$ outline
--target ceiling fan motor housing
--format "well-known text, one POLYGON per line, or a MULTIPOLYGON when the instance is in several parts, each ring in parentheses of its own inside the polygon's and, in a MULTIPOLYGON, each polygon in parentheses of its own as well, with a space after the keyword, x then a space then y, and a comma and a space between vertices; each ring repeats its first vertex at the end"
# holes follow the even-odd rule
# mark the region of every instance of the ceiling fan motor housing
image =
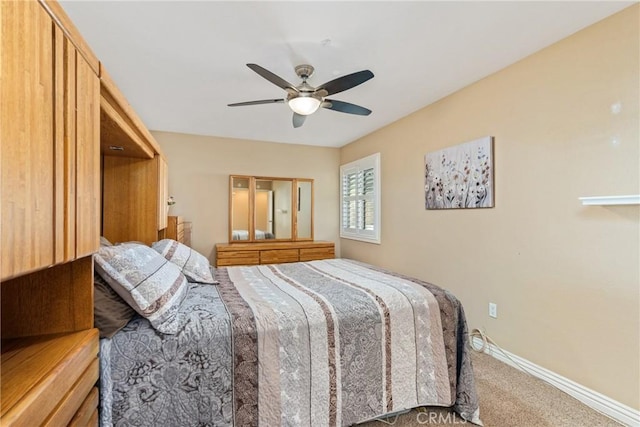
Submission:
POLYGON ((295 67, 295 71, 298 76, 304 80, 308 79, 312 75, 314 71, 314 67, 310 65, 306 64, 302 64, 295 67))

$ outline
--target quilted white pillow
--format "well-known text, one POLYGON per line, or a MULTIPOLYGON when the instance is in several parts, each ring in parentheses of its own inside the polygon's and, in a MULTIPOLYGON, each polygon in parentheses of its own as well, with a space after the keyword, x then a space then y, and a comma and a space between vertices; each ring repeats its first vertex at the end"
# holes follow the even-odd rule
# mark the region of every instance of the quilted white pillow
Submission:
POLYGON ((124 243, 113 246, 102 246, 94 256, 96 272, 135 310, 141 315, 149 320, 153 327, 160 332, 167 334, 174 334, 179 331, 180 325, 178 313, 181 305, 188 292, 188 282, 178 267, 168 261, 148 246, 134 243, 124 243))
POLYGON ((185 276, 192 282, 211 284, 217 284, 217 282, 213 279, 208 259, 203 255, 187 246, 181 243, 171 239, 164 239, 152 244, 153 249, 180 268, 185 276))

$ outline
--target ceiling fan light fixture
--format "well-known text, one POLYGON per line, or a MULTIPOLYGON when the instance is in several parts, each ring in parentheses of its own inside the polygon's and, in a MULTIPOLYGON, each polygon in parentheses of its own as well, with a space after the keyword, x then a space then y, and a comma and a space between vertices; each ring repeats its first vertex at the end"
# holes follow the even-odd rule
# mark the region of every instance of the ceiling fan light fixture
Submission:
POLYGON ((294 113, 292 123, 294 128, 298 128, 303 125, 307 116, 316 112, 319 107, 343 113, 365 116, 370 114, 371 110, 351 103, 325 98, 328 96, 345 91, 361 84, 375 76, 370 70, 364 70, 333 79, 315 88, 306 82, 315 70, 311 65, 303 64, 295 67, 295 72, 302 81, 299 85, 295 86, 268 70, 256 64, 250 63, 246 65, 263 78, 286 91, 286 98, 260 100, 227 104, 230 107, 278 103, 287 103, 294 113))
POLYGON ((314 113, 318 109, 321 104, 321 100, 316 98, 312 96, 299 96, 289 100, 288 103, 289 107, 296 113, 302 115, 309 115, 314 113))

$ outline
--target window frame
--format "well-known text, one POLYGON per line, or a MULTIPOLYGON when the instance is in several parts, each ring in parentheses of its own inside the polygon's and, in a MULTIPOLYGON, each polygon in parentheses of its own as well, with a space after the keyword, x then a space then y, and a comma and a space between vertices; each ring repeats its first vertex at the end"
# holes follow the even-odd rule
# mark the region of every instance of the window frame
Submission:
MULTIPOLYGON (((340 166, 340 237, 342 238, 378 244, 381 243, 381 183, 380 153, 378 152, 351 162, 340 166), (344 217, 345 209, 345 202, 358 201, 363 201, 373 198, 374 213, 373 230, 367 230, 362 227, 351 228, 345 227, 344 217), (362 174, 365 170, 373 168, 374 179, 373 190, 373 195, 358 194, 345 200, 344 184, 346 176, 353 173, 362 174)), ((356 210, 362 204, 356 203, 356 210)), ((356 212, 356 218, 360 215, 356 212)))

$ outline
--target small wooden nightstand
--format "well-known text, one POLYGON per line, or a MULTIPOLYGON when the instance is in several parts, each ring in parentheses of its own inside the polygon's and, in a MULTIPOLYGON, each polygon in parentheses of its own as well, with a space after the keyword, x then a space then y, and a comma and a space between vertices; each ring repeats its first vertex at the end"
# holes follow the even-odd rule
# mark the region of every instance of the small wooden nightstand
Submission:
POLYGON ((191 246, 191 222, 185 222, 183 216, 168 216, 168 223, 165 236, 166 238, 175 240, 188 246, 191 246))

